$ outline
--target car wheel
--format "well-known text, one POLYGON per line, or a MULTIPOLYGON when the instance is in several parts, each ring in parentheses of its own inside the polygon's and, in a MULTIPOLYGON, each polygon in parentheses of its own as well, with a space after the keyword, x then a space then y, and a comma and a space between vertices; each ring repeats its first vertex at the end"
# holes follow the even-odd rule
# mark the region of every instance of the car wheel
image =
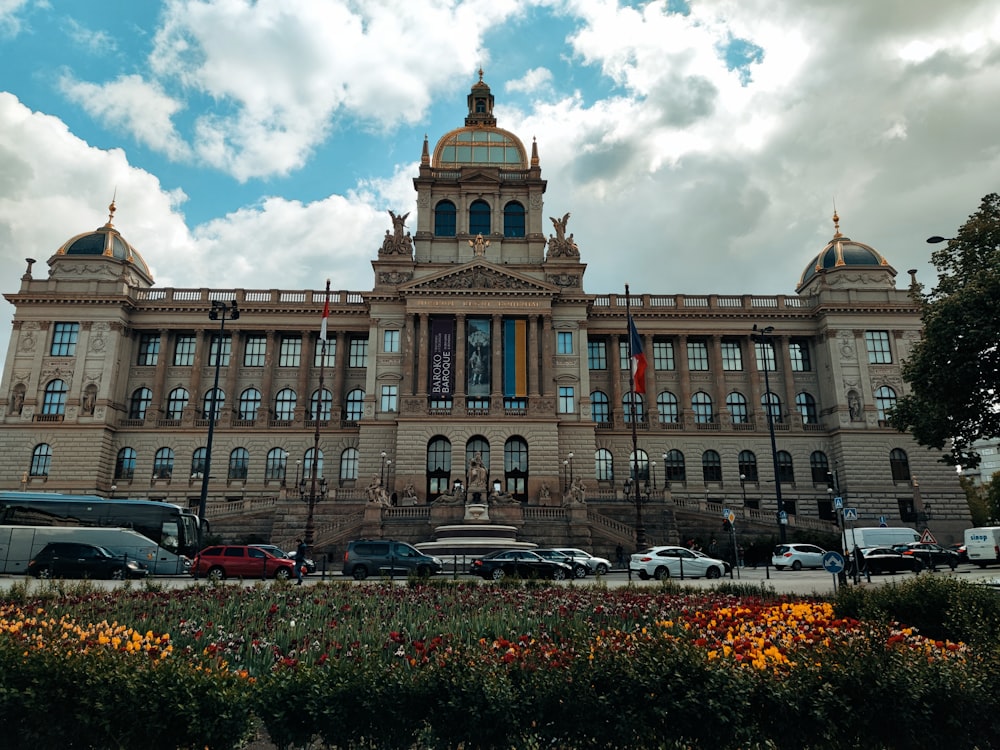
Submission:
POLYGON ((552 580, 566 580, 566 572, 561 568, 556 568, 552 570, 551 576, 552 580))
POLYGON ((924 570, 924 565, 922 561, 918 559, 915 559, 913 565, 913 573, 919 573, 924 570))
POLYGON ((606 575, 609 571, 608 566, 602 563, 599 563, 595 571, 597 575, 606 575))
POLYGON ((500 580, 504 578, 506 574, 502 568, 498 567, 491 571, 490 576, 493 580, 500 580))
POLYGON ((423 565, 416 567, 416 573, 417 577, 422 578, 429 578, 431 574, 430 567, 423 565))
POLYGON ((588 572, 586 565, 579 564, 575 566, 574 570, 574 574, 576 578, 585 578, 588 572))
POLYGON ((53 574, 51 568, 47 566, 43 566, 36 569, 35 573, 35 577, 41 579, 49 579, 53 578, 53 574))
POLYGON ((710 566, 706 571, 705 575, 707 579, 719 579, 721 576, 721 572, 718 567, 714 566, 710 566))
POLYGON ((949 566, 952 571, 956 569, 958 564, 956 560, 952 559, 950 560, 949 561, 949 566))
POLYGON ((800 571, 802 568, 802 562, 797 560, 793 562, 791 567, 793 571, 800 571))
POLYGON ((656 568, 654 572, 654 576, 657 580, 661 580, 661 581, 670 577, 670 572, 668 568, 664 566, 661 566, 656 568))
POLYGON ((276 570, 274 576, 276 580, 280 580, 285 581, 290 579, 291 575, 291 571, 288 570, 287 567, 281 567, 276 570))
POLYGON ((639 578, 642 580, 648 580, 650 577, 648 573, 645 569, 641 569, 643 570, 638 571, 639 578))
POLYGON ((774 566, 776 570, 780 571, 784 570, 785 566, 783 565, 776 565, 774 566))
POLYGON ((879 566, 870 564, 868 567, 868 571, 870 575, 877 575, 881 573, 881 569, 879 566))
POLYGON ((216 566, 209 569, 206 576, 208 580, 213 581, 221 581, 225 580, 226 576, 224 569, 220 567, 216 566))
POLYGON ((121 580, 127 576, 123 575, 123 571, 120 567, 115 567, 110 573, 108 577, 112 580, 121 580))
POLYGON ((368 577, 368 572, 367 568, 363 565, 356 565, 353 569, 352 574, 353 578, 359 581, 364 580, 368 577))

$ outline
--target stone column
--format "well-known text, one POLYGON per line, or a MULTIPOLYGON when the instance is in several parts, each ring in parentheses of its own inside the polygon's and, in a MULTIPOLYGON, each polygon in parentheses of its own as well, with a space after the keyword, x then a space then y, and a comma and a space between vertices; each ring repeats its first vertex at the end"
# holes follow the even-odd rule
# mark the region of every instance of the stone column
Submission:
POLYGON ((453 397, 453 404, 464 410, 466 403, 466 364, 465 360, 466 350, 464 344, 466 337, 466 315, 459 312, 456 316, 455 357, 455 366, 454 371, 455 385, 453 397))
POLYGON ((551 367, 554 347, 552 327, 552 319, 551 314, 545 314, 542 318, 542 354, 540 364, 539 391, 542 397, 553 394, 551 383, 552 374, 551 367))
POLYGON ((691 380, 688 360, 687 343, 689 338, 685 335, 680 335, 677 340, 677 350, 675 354, 675 362, 677 367, 679 388, 678 399, 678 406, 680 414, 679 423, 685 427, 693 421, 692 415, 691 392, 691 380))
POLYGON ((491 384, 491 405, 500 411, 503 406, 503 330, 502 322, 504 317, 495 313, 491 318, 491 328, 492 348, 491 357, 492 361, 491 384))
POLYGON ((538 334, 539 319, 538 316, 529 316, 527 323, 528 371, 528 389, 529 399, 540 397, 539 378, 539 363, 538 334))
POLYGON ((721 337, 717 335, 710 335, 707 341, 710 371, 714 376, 712 380, 711 393, 713 401, 713 409, 712 422, 722 422, 722 414, 725 409, 726 397, 726 389, 725 374, 721 352, 721 337))
POLYGON ((273 330, 266 333, 265 354, 261 388, 261 409, 258 413, 257 426, 261 427, 266 429, 273 413, 274 398, 273 387, 274 368, 277 359, 274 355, 276 344, 276 335, 273 330))
POLYGON ((153 396, 151 408, 154 412, 156 419, 162 418, 165 412, 165 402, 166 396, 164 392, 166 371, 167 353, 169 351, 170 333, 168 329, 159 329, 160 344, 156 367, 154 375, 153 396))
POLYGON ((427 385, 428 359, 430 346, 429 329, 429 313, 419 313, 419 339, 420 343, 418 347, 417 385, 416 394, 424 397, 428 396, 427 385))

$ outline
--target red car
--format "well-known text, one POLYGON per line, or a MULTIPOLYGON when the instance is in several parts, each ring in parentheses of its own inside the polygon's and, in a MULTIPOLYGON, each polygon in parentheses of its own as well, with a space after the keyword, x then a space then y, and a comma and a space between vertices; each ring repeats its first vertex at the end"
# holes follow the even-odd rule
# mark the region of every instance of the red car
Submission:
POLYGON ((191 574, 196 578, 204 576, 210 580, 220 581, 230 577, 243 578, 273 578, 281 580, 287 580, 294 575, 294 561, 286 558, 279 558, 260 548, 244 545, 219 545, 205 548, 196 555, 191 567, 191 574))

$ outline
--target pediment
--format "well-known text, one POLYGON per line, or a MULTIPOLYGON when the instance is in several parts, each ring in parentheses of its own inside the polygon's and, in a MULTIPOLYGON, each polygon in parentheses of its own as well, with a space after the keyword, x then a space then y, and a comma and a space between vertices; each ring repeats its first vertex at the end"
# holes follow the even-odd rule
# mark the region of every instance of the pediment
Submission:
POLYGON ((561 291, 558 287, 486 262, 477 261, 458 268, 450 269, 434 274, 400 287, 399 292, 404 294, 411 293, 449 291, 459 292, 470 291, 480 292, 485 291, 557 294, 561 291))

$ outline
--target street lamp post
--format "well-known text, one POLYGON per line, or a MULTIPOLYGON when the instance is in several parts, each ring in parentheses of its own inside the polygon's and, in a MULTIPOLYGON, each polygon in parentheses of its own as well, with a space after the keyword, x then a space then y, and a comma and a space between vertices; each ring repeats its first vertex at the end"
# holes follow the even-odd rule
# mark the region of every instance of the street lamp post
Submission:
MULTIPOLYGON (((772 394, 770 389, 769 380, 768 352, 765 348, 762 352, 762 359, 764 366, 766 412, 770 438, 773 467, 775 482, 775 492, 777 507, 777 519, 779 530, 779 538, 781 543, 786 543, 786 527, 787 519, 784 515, 784 504, 782 498, 774 425, 774 420, 772 412, 772 394)), ((760 328, 754 323, 753 330, 758 333, 752 337, 754 341, 763 345, 768 343, 768 335, 774 331, 773 325, 760 328)))
MULTIPOLYGON (((326 499, 329 488, 325 478, 319 478, 319 448, 321 417, 324 411, 324 370, 327 353, 326 321, 329 305, 330 279, 326 279, 325 300, 323 323, 318 341, 321 348, 320 353, 320 366, 318 376, 317 401, 314 417, 314 428, 311 479, 310 491, 307 498, 308 507, 304 538, 305 545, 312 547, 314 541, 315 532, 314 513, 316 503, 326 499)), ((305 481, 304 475, 300 487, 300 496, 304 495, 305 481)))
POLYGON ((569 485, 572 489, 574 481, 573 464, 574 453, 571 451, 568 455, 569 469, 569 485))
POLYGON ((651 468, 652 488, 654 492, 657 490, 656 477, 656 464, 655 460, 650 462, 651 468))
POLYGON ((746 499, 746 495, 745 484, 747 478, 745 474, 741 473, 739 476, 740 484, 741 488, 742 500, 744 508, 745 508, 747 503, 746 499))
POLYGON ((209 420, 206 451, 199 504, 199 517, 203 522, 206 518, 208 489, 211 470, 212 451, 215 425, 218 418, 218 410, 217 403, 222 355, 222 346, 227 315, 231 321, 237 320, 240 315, 235 299, 229 304, 218 300, 213 300, 208 314, 209 320, 220 320, 219 336, 215 348, 215 364, 214 383, 210 401, 209 420))
POLYGON ((110 498, 113 499, 115 498, 115 494, 117 490, 117 485, 113 483, 110 487, 110 498))

